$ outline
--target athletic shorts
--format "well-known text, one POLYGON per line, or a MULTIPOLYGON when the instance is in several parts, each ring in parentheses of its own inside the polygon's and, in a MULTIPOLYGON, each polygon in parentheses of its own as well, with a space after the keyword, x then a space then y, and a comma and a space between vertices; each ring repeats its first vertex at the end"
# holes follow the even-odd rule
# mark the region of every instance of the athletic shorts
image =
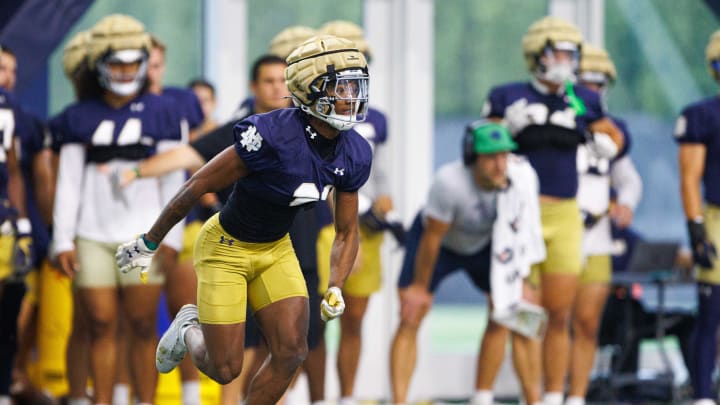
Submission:
MULTIPOLYGON (((381 247, 383 243, 384 233, 372 231, 361 225, 359 231, 360 245, 359 256, 360 264, 347 278, 343 288, 343 294, 358 297, 368 297, 381 288, 382 282, 381 247)), ((321 229, 318 236, 317 246, 319 284, 319 292, 323 295, 328 286, 330 274, 330 254, 335 234, 334 225, 330 224, 321 229)))
MULTIPOLYGON (((456 271, 463 270, 471 279, 476 287, 485 292, 490 292, 490 263, 491 245, 489 245, 472 255, 461 255, 441 246, 429 288, 430 293, 435 292, 442 280, 456 271)), ((415 260, 423 229, 422 216, 418 213, 407 235, 404 258, 401 272, 398 282, 398 288, 406 288, 412 283, 414 276, 415 260)))
MULTIPOLYGON (((143 285, 139 270, 134 270, 124 274, 119 271, 116 262, 115 255, 119 244, 94 241, 77 237, 76 248, 79 270, 74 279, 74 283, 77 288, 121 287, 139 285, 143 285)), ((154 260, 149 269, 147 281, 147 285, 160 285, 164 283, 164 275, 159 272, 157 264, 154 260)))
POLYGON ((276 241, 264 243, 255 243, 236 240, 225 231, 219 221, 219 215, 215 214, 202 227, 195 246, 194 257, 194 267, 197 275, 198 285, 197 299, 200 323, 209 324, 232 324, 245 322, 248 301, 255 312, 275 302, 292 297, 308 297, 307 288, 288 234, 276 241))
POLYGON ((4 280, 9 277, 13 274, 12 258, 14 247, 14 237, 10 235, 0 235, 0 281, 4 280))
MULTIPOLYGON (((705 208, 704 219, 707 235, 710 241, 712 241, 715 246, 720 249, 720 207, 715 205, 707 204, 705 208)), ((701 269, 696 272, 696 277, 699 282, 716 285, 720 285, 720 259, 715 258, 712 262, 713 266, 712 269, 701 269)))
MULTIPOLYGON (((309 311, 310 315, 307 341, 309 350, 312 350, 317 347, 323 338, 324 328, 324 323, 321 318, 320 313, 320 305, 322 297, 317 291, 318 283, 318 279, 317 270, 313 268, 303 272, 309 294, 309 311)), ((249 307, 247 311, 245 342, 245 348, 253 348, 258 346, 263 336, 255 317, 249 307)))
POLYGON ((546 273, 571 274, 579 275, 582 265, 581 246, 584 229, 577 202, 574 198, 540 203, 541 213, 542 230, 547 252, 545 262, 533 265, 532 272, 536 273, 530 279, 539 279, 539 273, 546 273))
POLYGON ((586 258, 586 261, 580 274, 580 284, 583 285, 597 283, 601 283, 605 284, 610 283, 612 271, 611 255, 594 255, 586 258))

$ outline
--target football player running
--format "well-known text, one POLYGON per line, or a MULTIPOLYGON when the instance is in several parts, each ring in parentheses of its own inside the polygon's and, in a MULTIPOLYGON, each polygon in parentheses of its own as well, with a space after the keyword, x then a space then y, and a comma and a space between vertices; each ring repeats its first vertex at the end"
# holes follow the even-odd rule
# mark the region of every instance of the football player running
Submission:
MULTIPOLYGON (((572 340, 568 398, 565 405, 584 405, 591 371, 597 348, 597 336, 603 310, 609 293, 612 270, 611 256, 613 249, 611 221, 615 221, 618 226, 627 227, 632 220, 633 212, 640 199, 642 183, 629 156, 630 136, 624 121, 614 117, 609 117, 623 133, 623 149, 612 159, 598 155, 588 144, 579 145, 577 165, 580 177, 577 198, 585 226, 582 247, 584 260, 572 316, 572 340), (610 207, 610 190, 611 180, 619 195, 618 202, 610 207)), ((616 68, 606 51, 584 42, 578 79, 580 84, 599 94, 603 102, 608 87, 616 78, 616 68)))
MULTIPOLYGON (((543 371, 545 386, 544 402, 549 405, 561 404, 569 359, 569 322, 578 284, 581 262, 581 246, 583 227, 576 199, 578 186, 577 155, 578 144, 586 143, 601 155, 609 158, 614 157, 622 146, 622 134, 614 124, 606 117, 597 94, 584 88, 573 86, 579 64, 582 36, 574 25, 556 17, 544 17, 531 25, 523 38, 523 50, 527 65, 532 76, 530 82, 508 83, 491 89, 483 113, 486 117, 506 122, 518 144, 517 154, 526 156, 538 174, 540 186, 540 205, 547 256, 545 261, 534 267, 533 272, 539 277, 542 304, 549 314, 548 328, 543 343, 543 371)), ((488 373, 492 380, 483 382, 491 387, 496 374, 488 373)), ((497 370, 502 359, 488 366, 497 370)))
MULTIPOLYGON (((90 361, 94 384, 94 403, 107 404, 111 401, 117 361, 116 340, 118 313, 123 310, 129 321, 130 357, 134 392, 140 404, 153 403, 157 376, 149 366, 153 357, 157 308, 163 279, 155 270, 149 272, 145 285, 138 277, 117 274, 114 255, 118 243, 131 237, 138 227, 148 226, 161 209, 164 200, 159 190, 167 179, 149 179, 133 184, 132 188, 124 192, 113 187, 112 174, 151 154, 165 142, 176 142, 181 132, 181 115, 167 99, 147 93, 145 85, 149 38, 140 22, 129 16, 116 14, 103 18, 91 30, 87 60, 89 67, 77 81, 84 92, 80 101, 66 108, 53 123, 61 146, 53 220, 54 226, 53 245, 60 267, 73 281, 78 291, 79 300, 76 304, 83 307, 90 333, 90 361), (143 199, 129 197, 142 194, 143 199)), ((167 239, 178 245, 180 232, 167 239)), ((165 185, 179 188, 180 184, 165 185)))
POLYGON ((358 244, 357 191, 370 175, 371 149, 362 137, 350 128, 366 118, 368 77, 365 58, 350 41, 331 36, 319 36, 306 41, 287 58, 286 80, 296 107, 248 117, 234 127, 236 142, 196 172, 169 204, 148 232, 118 248, 117 261, 123 273, 135 268, 145 271, 157 246, 172 226, 183 218, 202 194, 236 184, 227 204, 203 226, 196 245, 194 261, 198 280, 198 306, 190 304, 184 306, 158 344, 155 363, 160 372, 170 372, 188 352, 198 368, 217 382, 227 385, 242 369, 246 308, 249 301, 267 341, 271 355, 255 376, 248 392, 246 404, 275 403, 282 395, 307 353, 308 310, 308 291, 287 233, 296 211, 325 198, 335 188, 337 235, 333 246, 330 283, 321 304, 322 317, 327 320, 340 316, 345 310, 341 289, 357 254, 358 244))
MULTIPOLYGON (((698 285, 698 305, 697 320, 691 357, 694 361, 691 366, 690 374, 692 381, 695 405, 715 404, 716 396, 713 392, 713 373, 716 364, 717 348, 717 332, 720 325, 720 264, 717 253, 717 247, 720 242, 720 179, 718 175, 720 168, 720 161, 717 157, 720 152, 720 122, 716 111, 720 108, 720 99, 715 95, 687 106, 682 112, 676 123, 674 134, 679 146, 678 156, 680 173, 681 193, 694 264, 697 268, 696 278, 698 285), (704 196, 701 192, 701 183, 704 188, 704 196)), ((720 30, 711 35, 706 50, 706 58, 710 72, 716 81, 720 81, 720 30)))

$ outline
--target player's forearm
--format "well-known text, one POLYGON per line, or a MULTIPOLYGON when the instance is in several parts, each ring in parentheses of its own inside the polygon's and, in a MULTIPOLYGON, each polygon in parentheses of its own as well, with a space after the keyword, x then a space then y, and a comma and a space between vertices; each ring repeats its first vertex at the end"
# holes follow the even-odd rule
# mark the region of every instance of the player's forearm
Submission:
POLYGON ((685 215, 687 220, 693 220, 702 216, 702 199, 700 189, 700 179, 698 179, 693 176, 687 176, 683 175, 681 178, 681 193, 685 215))
POLYGON ((627 206, 634 211, 639 203, 642 195, 642 181, 630 157, 626 155, 622 157, 612 164, 610 175, 612 183, 617 191, 618 197, 618 203, 627 206))
POLYGON ((150 230, 145 236, 150 242, 160 243, 165 237, 173 226, 187 216, 187 215, 199 200, 202 195, 206 192, 198 180, 193 177, 184 184, 179 191, 165 207, 156 221, 150 230))
POLYGON ((44 149, 35 156, 33 163, 33 171, 35 196, 42 219, 48 225, 52 225, 53 207, 53 203, 55 192, 55 168, 53 162, 53 152, 49 149, 44 149))
POLYGON ((22 176, 19 170, 8 171, 8 172, 8 195, 11 205, 18 211, 19 217, 27 217, 25 202, 25 191, 22 176))
POLYGON ((174 171, 184 169, 195 170, 202 166, 205 162, 203 158, 191 147, 187 145, 181 145, 175 148, 156 155, 139 163, 137 168, 139 177, 156 177, 165 175, 174 171))
POLYGON ((359 247, 359 234, 357 226, 344 230, 338 230, 331 249, 329 287, 337 286, 341 288, 349 274, 356 259, 359 247))
POLYGON ((415 260, 415 268, 413 280, 414 284, 422 286, 426 288, 429 287, 433 274, 435 265, 439 252, 439 242, 434 241, 427 237, 423 237, 420 242, 415 260))

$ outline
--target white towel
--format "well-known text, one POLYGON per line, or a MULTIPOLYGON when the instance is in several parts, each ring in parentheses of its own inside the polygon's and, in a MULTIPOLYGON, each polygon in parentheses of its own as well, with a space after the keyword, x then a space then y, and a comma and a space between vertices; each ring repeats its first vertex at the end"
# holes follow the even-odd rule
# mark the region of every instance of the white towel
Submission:
POLYGON ((537 337, 543 333, 547 314, 538 306, 522 300, 523 281, 530 273, 530 265, 544 260, 546 254, 542 234, 538 196, 537 176, 528 163, 523 159, 512 156, 508 163, 508 176, 510 183, 506 189, 498 193, 497 206, 497 215, 492 234, 492 254, 490 268, 490 277, 491 295, 494 307, 492 316, 494 320, 526 335, 537 337))

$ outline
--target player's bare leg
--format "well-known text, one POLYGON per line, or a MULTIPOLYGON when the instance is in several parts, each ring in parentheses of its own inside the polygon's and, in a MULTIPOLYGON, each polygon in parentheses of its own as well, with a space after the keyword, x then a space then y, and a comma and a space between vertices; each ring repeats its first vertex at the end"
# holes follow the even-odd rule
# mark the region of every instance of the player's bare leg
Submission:
POLYGON ((569 397, 576 397, 585 398, 589 382, 590 372, 592 368, 597 347, 597 336, 602 315, 609 292, 609 286, 605 283, 584 284, 579 287, 574 307, 572 324, 573 330, 573 339, 571 352, 569 397))
POLYGON ((255 315, 268 344, 270 354, 269 361, 265 362, 250 385, 246 401, 247 405, 260 404, 274 404, 281 398, 295 374, 307 355, 307 339, 309 315, 308 299, 304 297, 291 297, 273 303, 258 311, 255 315))
POLYGON ((576 274, 548 273, 544 272, 541 276, 541 302, 548 314, 548 325, 542 346, 543 373, 545 382, 545 393, 563 393, 569 361, 569 322, 578 284, 578 277, 576 274))
POLYGON ((319 344, 313 349, 309 351, 303 366, 307 376, 311 403, 324 400, 325 396, 324 392, 325 386, 326 347, 325 344, 324 339, 321 338, 319 344))
MULTIPOLYGON (((393 403, 398 404, 402 404, 406 403, 408 393, 411 379, 415 369, 417 353, 417 335, 420 325, 430 308, 420 312, 417 317, 412 319, 401 317, 400 324, 392 342, 391 351, 390 367, 391 371, 391 380, 393 399, 393 403)), ((402 296, 402 288, 400 293, 402 296)))
POLYGON ((341 337, 338 352, 337 366, 341 390, 341 398, 353 397, 355 379, 361 353, 362 335, 362 322, 366 311, 369 297, 357 297, 345 295, 346 309, 342 317, 340 317, 341 337))
POLYGON ((256 372, 259 367, 262 363, 262 359, 266 356, 260 356, 256 347, 251 347, 244 350, 243 359, 243 366, 239 375, 229 383, 221 386, 221 405, 237 405, 245 396, 247 386, 251 378, 256 372), (257 362, 259 366, 253 367, 257 362))
POLYGON ((90 338, 90 366, 93 378, 94 403, 107 404, 111 403, 113 387, 116 369, 116 347, 117 323, 119 308, 117 289, 113 287, 94 287, 92 288, 80 288, 78 292, 79 301, 75 304, 83 306, 88 316, 88 327, 90 338))
MULTIPOLYGON (((178 253, 172 249, 161 244, 160 248, 165 250, 162 255, 161 267, 165 272, 165 289, 168 311, 171 317, 174 318, 178 311, 184 304, 191 303, 195 304, 197 297, 197 278, 191 261, 178 262, 178 253)), ((183 403, 194 403, 194 401, 200 402, 199 391, 199 374, 191 359, 187 356, 178 366, 180 371, 183 387, 183 403), (190 393, 185 391, 195 384, 196 393, 190 393)))
POLYGON ((87 384, 90 368, 90 339, 88 323, 88 315, 80 301, 79 295, 76 289, 73 294, 73 307, 72 330, 68 341, 66 357, 67 356, 66 364, 74 366, 67 367, 67 376, 69 388, 68 396, 70 400, 78 400, 87 398, 87 384))
MULTIPOLYGON (((524 398, 527 404, 539 403, 541 399, 542 362, 541 357, 541 340, 529 338, 516 333, 512 333, 512 354, 514 369, 520 382, 524 398)), ((540 300, 538 291, 527 283, 524 283, 523 290, 523 295, 524 299, 533 304, 539 304, 540 300)))
POLYGON ((133 285, 122 288, 123 306, 129 327, 127 333, 128 338, 130 367, 134 393, 140 403, 153 403, 157 381, 157 372, 153 368, 157 338, 156 328, 157 322, 157 309, 162 288, 162 285, 133 285))
POLYGON ((113 391, 113 405, 125 405, 130 404, 130 390, 131 380, 129 354, 129 331, 130 327, 128 319, 124 311, 119 311, 118 323, 117 346, 117 353, 116 376, 113 391))

